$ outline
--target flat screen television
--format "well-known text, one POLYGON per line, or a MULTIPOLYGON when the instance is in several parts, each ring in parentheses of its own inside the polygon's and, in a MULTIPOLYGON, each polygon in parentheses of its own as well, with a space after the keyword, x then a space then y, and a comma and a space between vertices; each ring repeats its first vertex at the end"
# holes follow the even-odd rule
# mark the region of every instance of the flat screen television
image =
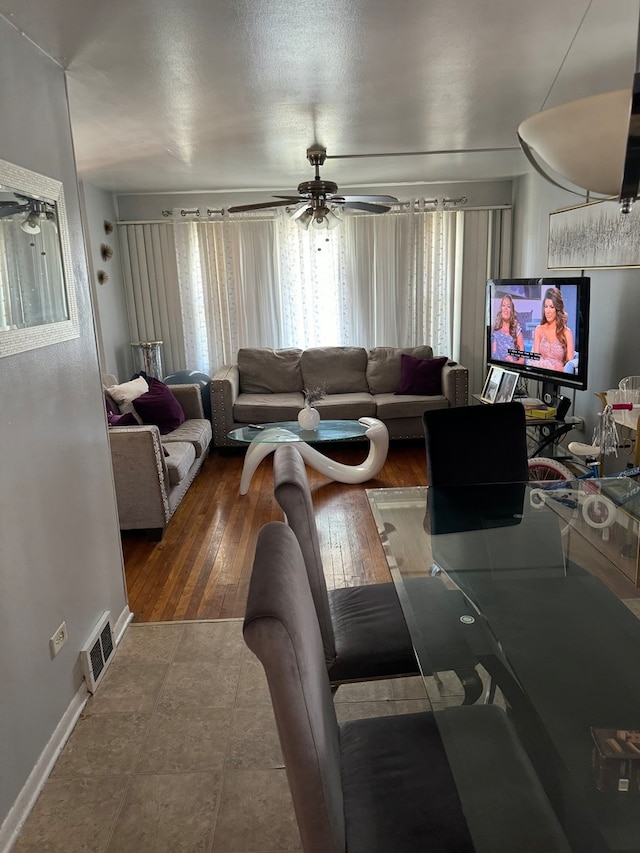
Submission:
POLYGON ((487 363, 514 371, 525 377, 542 381, 542 399, 558 395, 561 385, 583 390, 587 388, 588 366, 590 277, 568 277, 493 279, 488 281, 486 286, 487 338, 487 363))

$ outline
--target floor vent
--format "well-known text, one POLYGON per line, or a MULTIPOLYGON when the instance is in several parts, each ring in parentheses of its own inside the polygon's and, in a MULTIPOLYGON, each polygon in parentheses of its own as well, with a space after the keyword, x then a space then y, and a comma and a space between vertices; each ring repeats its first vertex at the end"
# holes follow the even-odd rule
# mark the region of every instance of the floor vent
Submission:
POLYGON ((107 666, 113 654, 114 646, 110 620, 110 611, 105 611, 84 647, 80 651, 80 657, 84 674, 89 692, 94 693, 103 676, 107 666))

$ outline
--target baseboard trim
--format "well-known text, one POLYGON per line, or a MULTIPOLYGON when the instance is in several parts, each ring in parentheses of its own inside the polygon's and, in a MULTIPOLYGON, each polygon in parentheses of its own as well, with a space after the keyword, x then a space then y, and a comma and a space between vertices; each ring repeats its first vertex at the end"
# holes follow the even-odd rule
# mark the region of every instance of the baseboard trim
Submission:
POLYGON ((0 827, 0 853, 9 853, 42 788, 47 780, 60 753, 71 733, 90 695, 83 681, 53 733, 6 818, 0 827))
MULTIPOLYGON (((48 778, 59 755, 67 741, 90 696, 84 680, 60 720, 8 814, 0 827, 0 853, 9 853, 22 827, 33 807, 37 798, 48 778)), ((117 647, 127 626, 134 616, 127 604, 114 624, 114 638, 117 647)))
POLYGON ((113 633, 116 646, 119 644, 126 628, 132 620, 134 615, 126 604, 123 610, 113 626, 113 633))

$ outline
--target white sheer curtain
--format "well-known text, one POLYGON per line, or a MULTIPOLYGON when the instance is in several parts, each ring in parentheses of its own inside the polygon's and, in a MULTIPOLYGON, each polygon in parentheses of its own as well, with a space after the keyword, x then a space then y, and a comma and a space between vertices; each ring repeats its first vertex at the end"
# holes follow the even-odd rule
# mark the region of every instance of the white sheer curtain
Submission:
POLYGON ((168 371, 187 368, 213 374, 222 364, 235 361, 238 348, 245 346, 300 347, 327 345, 392 346, 432 345, 436 354, 446 354, 464 363, 466 358, 482 361, 484 282, 489 275, 508 275, 510 210, 424 211, 416 204, 394 213, 345 215, 342 225, 330 231, 301 230, 283 210, 204 222, 200 220, 123 227, 123 255, 131 267, 125 277, 133 340, 164 339, 164 356, 168 371), (472 340, 472 351, 462 342, 472 340))
POLYGON ((20 229, 21 220, 16 217, 0 219, 0 329, 4 330, 39 326, 64 321, 69 317, 63 268, 61 260, 61 247, 57 229, 52 220, 41 218, 39 234, 27 234, 20 229))
POLYGON ((354 216, 347 219, 344 225, 346 263, 345 276, 350 294, 350 322, 344 329, 344 341, 367 347, 379 345, 410 346, 430 343, 437 353, 452 354, 452 319, 454 314, 456 241, 456 213, 442 211, 426 213, 412 208, 387 215, 354 216))
POLYGON ((244 346, 260 346, 276 348, 287 345, 283 331, 278 259, 276 221, 272 218, 255 218, 248 216, 230 221, 202 222, 190 221, 176 223, 175 232, 176 263, 180 285, 183 330, 187 363, 206 373, 212 373, 221 365, 233 360, 238 348, 244 346))
POLYGON ((320 231, 311 227, 306 232, 290 220, 286 212, 281 211, 278 216, 278 252, 282 313, 282 329, 284 345, 301 348, 316 346, 342 345, 350 343, 350 294, 345 271, 345 234, 343 224, 330 231, 320 231))

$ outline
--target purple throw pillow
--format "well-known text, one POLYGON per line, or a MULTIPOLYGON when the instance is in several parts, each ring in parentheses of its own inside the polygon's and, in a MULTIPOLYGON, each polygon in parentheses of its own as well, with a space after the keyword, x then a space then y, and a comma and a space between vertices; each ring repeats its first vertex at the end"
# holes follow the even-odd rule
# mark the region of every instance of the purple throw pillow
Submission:
POLYGON ((128 426, 137 425, 137 421, 132 413, 128 412, 124 414, 118 414, 107 411, 108 425, 111 426, 128 426))
POLYGON ((427 359, 418 358, 402 353, 401 358, 401 376, 400 383, 394 394, 409 395, 432 396, 442 394, 442 384, 441 375, 444 364, 448 361, 447 357, 442 357, 427 359))
POLYGON ((133 406, 144 424, 153 424, 157 425, 161 434, 170 433, 186 420, 185 414, 180 404, 166 384, 153 377, 146 377, 149 384, 149 391, 133 401, 133 406))

